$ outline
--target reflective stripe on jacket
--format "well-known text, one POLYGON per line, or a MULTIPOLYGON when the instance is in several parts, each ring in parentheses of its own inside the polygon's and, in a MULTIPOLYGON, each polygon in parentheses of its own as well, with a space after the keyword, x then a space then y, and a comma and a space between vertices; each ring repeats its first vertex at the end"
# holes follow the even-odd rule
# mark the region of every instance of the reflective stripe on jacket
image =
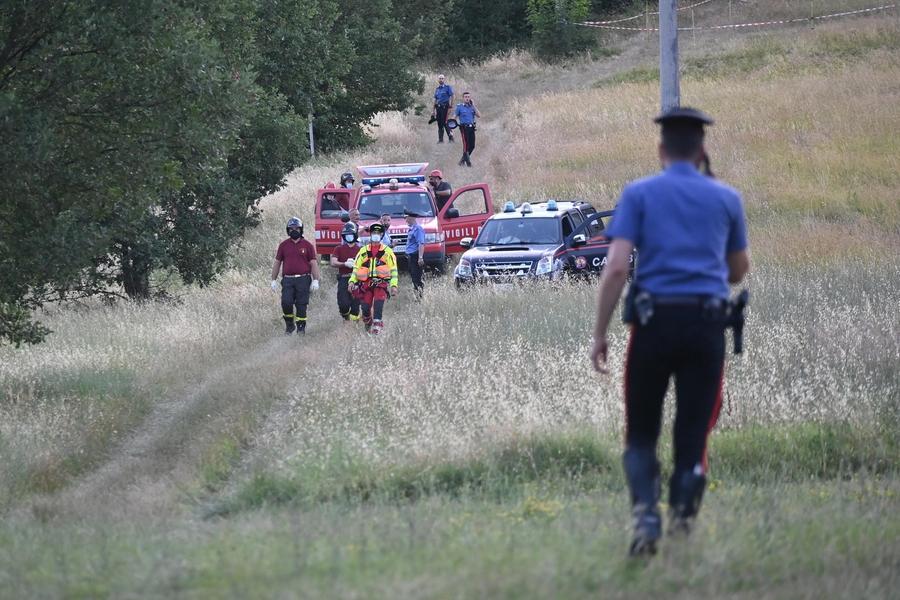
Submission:
POLYGON ((395 254, 392 249, 380 243, 376 253, 371 253, 371 244, 367 244, 361 248, 356 257, 353 271, 349 283, 365 282, 371 279, 383 281, 394 287, 398 287, 398 272, 395 254))

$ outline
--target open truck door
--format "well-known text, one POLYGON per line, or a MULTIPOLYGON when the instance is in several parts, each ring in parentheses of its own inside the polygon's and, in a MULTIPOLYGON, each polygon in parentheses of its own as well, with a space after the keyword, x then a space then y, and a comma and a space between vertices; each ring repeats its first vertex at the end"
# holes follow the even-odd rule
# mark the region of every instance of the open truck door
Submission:
POLYGON ((444 235, 447 254, 464 252, 466 249, 460 243, 463 238, 476 238, 483 225, 493 213, 493 205, 491 193, 487 184, 479 183, 459 187, 438 214, 439 226, 444 235))
POLYGON ((343 225, 342 216, 346 215, 353 205, 358 189, 351 189, 332 187, 327 187, 318 190, 316 198, 315 211, 315 243, 318 255, 331 255, 340 242, 340 232, 343 225))

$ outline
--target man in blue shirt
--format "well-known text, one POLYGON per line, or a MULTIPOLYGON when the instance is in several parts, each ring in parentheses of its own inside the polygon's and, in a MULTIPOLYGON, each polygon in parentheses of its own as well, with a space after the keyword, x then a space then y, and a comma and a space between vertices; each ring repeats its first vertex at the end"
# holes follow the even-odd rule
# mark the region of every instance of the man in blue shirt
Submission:
POLYGON ((406 222, 409 228, 406 249, 407 264, 412 281, 416 298, 420 300, 422 297, 424 288, 423 277, 425 242, 425 232, 421 225, 417 222, 418 214, 408 210, 404 212, 406 218, 406 222))
POLYGON ((463 103, 456 105, 456 118, 461 132, 463 145, 463 155, 459 162, 459 166, 465 165, 470 167, 472 166, 470 158, 475 146, 476 117, 481 119, 481 115, 474 103, 473 99, 470 92, 464 92, 463 97, 463 103))
POLYGON ((655 119, 661 126, 660 156, 664 171, 626 185, 606 235, 612 239, 607 265, 602 274, 591 361, 598 372, 607 373, 607 329, 629 271, 629 257, 635 247, 638 251, 638 265, 626 305, 626 320, 632 324, 625 362, 625 450, 623 460, 633 508, 634 535, 630 550, 631 555, 653 554, 662 531, 658 505, 660 482, 656 448, 661 426, 663 402, 671 376, 675 378, 676 414, 674 429, 674 468, 669 484, 670 534, 687 533, 699 508, 705 486, 707 437, 717 419, 720 409, 725 346, 724 335, 729 284, 741 282, 749 268, 745 219, 739 192, 697 171, 704 155, 704 126, 714 123, 708 116, 694 109, 676 108, 655 119))
POLYGON ((443 143, 444 132, 446 131, 449 141, 453 143, 454 139, 451 130, 446 128, 446 123, 450 107, 452 106, 454 95, 453 87, 445 83, 445 76, 442 74, 438 74, 438 85, 434 93, 434 102, 433 106, 432 119, 437 121, 438 129, 438 143, 443 143))

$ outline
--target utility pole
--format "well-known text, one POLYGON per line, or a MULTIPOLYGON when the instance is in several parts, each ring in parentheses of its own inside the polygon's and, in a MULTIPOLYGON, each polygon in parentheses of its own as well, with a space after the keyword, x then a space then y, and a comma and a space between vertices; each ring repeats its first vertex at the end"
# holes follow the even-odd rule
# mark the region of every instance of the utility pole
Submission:
POLYGON ((311 157, 315 158, 314 128, 313 121, 314 117, 312 109, 312 105, 310 105, 308 116, 308 126, 309 148, 310 153, 311 157))
POLYGON ((678 51, 677 6, 677 0, 659 0, 659 32, 661 113, 680 106, 679 62, 678 51))

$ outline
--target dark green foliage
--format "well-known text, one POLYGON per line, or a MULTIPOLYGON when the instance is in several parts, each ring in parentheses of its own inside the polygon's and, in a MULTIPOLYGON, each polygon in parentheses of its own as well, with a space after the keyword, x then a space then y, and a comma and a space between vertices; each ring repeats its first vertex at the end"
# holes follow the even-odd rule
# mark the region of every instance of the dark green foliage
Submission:
POLYGON ((477 59, 498 52, 526 46, 530 38, 531 31, 527 18, 527 0, 508 0, 500 2, 485 2, 481 0, 454 0, 452 11, 447 15, 448 34, 445 44, 446 49, 443 55, 452 61, 463 59, 477 59))
POLYGON ((326 150, 365 142, 366 138, 358 125, 370 122, 373 116, 381 111, 404 110, 413 105, 413 93, 421 93, 423 81, 411 68, 421 39, 402 30, 394 12, 392 0, 338 0, 342 17, 341 24, 346 28, 352 48, 351 62, 348 71, 339 78, 339 87, 332 102, 325 106, 316 106, 316 127, 321 145, 326 150))
POLYGON ((592 47, 597 42, 592 30, 573 24, 586 20, 590 11, 590 0, 528 0, 527 16, 532 30, 532 41, 534 49, 539 56, 551 59, 569 56, 592 47))

